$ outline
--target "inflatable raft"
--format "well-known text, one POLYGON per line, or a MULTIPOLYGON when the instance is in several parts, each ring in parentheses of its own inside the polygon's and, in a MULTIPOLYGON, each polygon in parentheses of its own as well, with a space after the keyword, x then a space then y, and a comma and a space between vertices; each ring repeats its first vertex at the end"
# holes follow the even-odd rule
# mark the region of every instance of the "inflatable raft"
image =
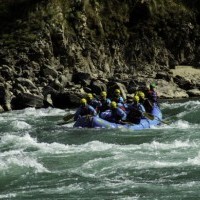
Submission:
POLYGON ((154 107, 151 114, 154 116, 154 119, 152 120, 146 118, 142 119, 141 118, 140 124, 130 124, 130 123, 122 125, 122 124, 113 123, 105 120, 97 116, 88 118, 89 117, 82 116, 84 117, 77 118, 79 119, 75 122, 74 127, 94 128, 123 128, 133 130, 139 130, 146 129, 150 128, 154 126, 158 126, 161 124, 162 118, 162 114, 160 109, 158 106, 154 106, 154 107))

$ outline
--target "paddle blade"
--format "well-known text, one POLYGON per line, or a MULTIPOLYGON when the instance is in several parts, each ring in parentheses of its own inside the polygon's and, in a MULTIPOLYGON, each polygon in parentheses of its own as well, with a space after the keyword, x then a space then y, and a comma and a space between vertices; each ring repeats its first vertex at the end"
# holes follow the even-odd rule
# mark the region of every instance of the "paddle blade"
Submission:
POLYGON ((159 121, 167 125, 170 125, 170 122, 161 120, 159 121))
POLYGON ((57 125, 64 125, 68 124, 75 121, 74 120, 73 118, 71 119, 70 120, 57 123, 57 125))
POLYGON ((63 119, 63 120, 67 122, 72 119, 74 118, 74 114, 68 114, 64 116, 63 119))
POLYGON ((144 112, 143 114, 142 112, 143 116, 144 116, 149 119, 152 120, 154 120, 155 117, 153 117, 155 116, 149 113, 144 112))

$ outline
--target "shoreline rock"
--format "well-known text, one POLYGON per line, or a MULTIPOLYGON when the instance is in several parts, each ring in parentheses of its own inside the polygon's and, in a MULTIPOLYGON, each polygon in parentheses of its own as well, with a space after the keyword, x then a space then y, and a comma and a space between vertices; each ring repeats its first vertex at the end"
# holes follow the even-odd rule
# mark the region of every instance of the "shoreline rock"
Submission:
POLYGON ((68 82, 68 84, 59 82, 60 86, 58 87, 54 84, 52 84, 53 79, 49 76, 43 81, 47 83, 44 87, 38 88, 33 82, 23 78, 16 79, 16 85, 13 87, 7 83, 8 84, 1 84, 0 90, 1 94, 0 102, 1 108, 0 112, 18 109, 23 109, 27 107, 43 108, 49 106, 62 109, 69 108, 74 108, 78 106, 80 99, 84 97, 88 93, 92 93, 99 95, 103 91, 108 91, 108 96, 111 97, 116 87, 120 89, 124 97, 132 97, 137 90, 146 90, 151 82, 155 82, 157 86, 156 90, 159 97, 159 101, 166 100, 173 101, 192 98, 200 96, 199 79, 200 81, 200 70, 190 66, 186 66, 182 68, 182 66, 178 66, 169 73, 163 73, 159 72, 153 77, 149 78, 145 75, 138 74, 138 76, 129 76, 121 74, 120 79, 118 77, 107 79, 99 77, 95 78, 94 77, 82 74, 77 75, 82 77, 76 78, 77 84, 73 82, 68 82), (183 89, 184 84, 187 88, 183 89))

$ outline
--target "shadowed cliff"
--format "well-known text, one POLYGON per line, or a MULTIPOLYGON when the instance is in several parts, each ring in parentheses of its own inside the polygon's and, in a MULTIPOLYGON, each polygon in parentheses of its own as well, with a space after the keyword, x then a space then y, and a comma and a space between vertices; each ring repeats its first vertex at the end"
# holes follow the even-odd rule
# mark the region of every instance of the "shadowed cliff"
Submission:
POLYGON ((72 1, 66 0, 4 0, 0 0, 0 23, 1 27, 0 34, 0 56, 1 78, 1 83, 8 82, 14 96, 22 92, 25 84, 21 84, 21 77, 31 81, 27 90, 32 93, 40 94, 45 86, 51 85, 52 88, 59 91, 61 89, 71 87, 71 82, 76 83, 76 73, 87 73, 93 78, 101 77, 105 78, 118 77, 119 79, 130 78, 135 75, 141 74, 147 77, 155 78, 156 73, 163 72, 168 72, 177 65, 192 65, 199 68, 199 55, 200 51, 199 46, 200 41, 199 18, 199 11, 200 5, 199 1, 173 0, 112 0, 108 1, 96 0, 76 0, 72 1), (23 87, 19 88, 19 82, 23 87))

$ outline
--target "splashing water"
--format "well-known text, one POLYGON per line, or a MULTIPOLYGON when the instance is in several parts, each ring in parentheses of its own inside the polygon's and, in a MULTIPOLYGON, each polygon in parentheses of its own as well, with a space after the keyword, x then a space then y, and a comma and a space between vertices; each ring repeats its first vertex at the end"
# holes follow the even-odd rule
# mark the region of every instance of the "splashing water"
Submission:
POLYGON ((164 120, 169 121, 169 125, 163 124, 159 127, 140 131, 133 131, 122 129, 73 129, 73 123, 62 126, 57 125, 62 119, 65 114, 74 112, 74 110, 48 109, 37 109, 30 108, 18 111, 12 111, 1 114, 0 119, 0 186, 1 190, 0 199, 127 199, 174 199, 197 199, 200 195, 199 189, 200 183, 198 176, 200 161, 200 101, 187 101, 180 103, 172 103, 166 102, 161 104, 161 109, 163 112, 164 120))

